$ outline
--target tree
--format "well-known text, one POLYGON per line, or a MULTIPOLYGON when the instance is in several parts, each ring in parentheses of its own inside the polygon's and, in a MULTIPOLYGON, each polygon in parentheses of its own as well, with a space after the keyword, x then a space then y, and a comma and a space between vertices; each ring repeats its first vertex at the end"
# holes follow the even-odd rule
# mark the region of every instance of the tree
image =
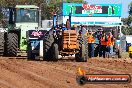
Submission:
POLYGON ((80 3, 84 3, 84 0, 48 0, 51 1, 47 3, 49 4, 44 8, 43 7, 44 14, 44 16, 45 14, 44 19, 52 19, 53 13, 56 12, 56 14, 60 14, 62 10, 62 3, 65 2, 70 2, 70 3, 74 2, 77 3, 75 2, 80 3))
POLYGON ((132 2, 128 5, 129 11, 129 15, 132 15, 132 2))
POLYGON ((0 0, 0 6, 6 7, 10 7, 8 6, 13 7, 16 5, 25 5, 23 4, 32 5, 36 5, 40 7, 41 9, 42 15, 42 19, 51 19, 53 14, 53 12, 61 13, 59 12, 62 10, 61 6, 62 8, 62 3, 65 2, 74 2, 83 3, 86 1, 82 0, 0 0))
POLYGON ((122 30, 123 34, 128 35, 132 35, 132 1, 128 6, 129 12, 128 10, 129 16, 126 18, 122 18, 122 21, 125 26, 121 28, 123 29, 122 30))
POLYGON ((132 22, 132 1, 128 6, 129 10, 128 23, 129 27, 132 22))

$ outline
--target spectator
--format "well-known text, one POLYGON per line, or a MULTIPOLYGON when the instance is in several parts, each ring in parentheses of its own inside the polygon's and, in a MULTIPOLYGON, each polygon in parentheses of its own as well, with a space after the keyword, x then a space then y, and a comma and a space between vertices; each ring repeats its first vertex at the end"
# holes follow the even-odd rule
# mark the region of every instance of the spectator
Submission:
POLYGON ((86 26, 82 26, 82 31, 83 29, 82 34, 85 36, 89 35, 86 33, 88 33, 85 27, 86 26))
POLYGON ((113 48, 114 42, 114 38, 111 32, 109 32, 108 37, 107 48, 108 46, 109 55, 113 55, 113 48))
POLYGON ((89 58, 94 57, 94 46, 95 38, 94 38, 92 30, 89 30, 88 33, 88 45, 89 57, 91 57, 89 58))
POLYGON ((81 25, 81 30, 79 30, 79 34, 86 36, 87 36, 87 31, 85 27, 83 26, 85 25, 81 25))
MULTIPOLYGON (((107 43, 108 39, 106 34, 103 30, 103 33, 101 39, 101 51, 103 55, 103 58, 105 58, 107 49, 107 43)), ((101 54, 101 56, 102 56, 102 55, 101 54)))
POLYGON ((97 38, 99 41, 99 46, 98 47, 99 51, 98 49, 99 57, 103 56, 102 55, 101 45, 101 41, 103 30, 102 29, 98 29, 97 38))

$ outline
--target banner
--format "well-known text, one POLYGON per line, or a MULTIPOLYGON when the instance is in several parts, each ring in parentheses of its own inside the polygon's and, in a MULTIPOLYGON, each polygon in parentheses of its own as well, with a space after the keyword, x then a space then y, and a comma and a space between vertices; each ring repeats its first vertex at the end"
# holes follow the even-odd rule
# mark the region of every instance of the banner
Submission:
POLYGON ((122 5, 120 4, 98 4, 94 5, 86 4, 72 3, 63 3, 63 16, 68 16, 71 12, 72 16, 79 16, 92 17, 90 16, 95 17, 121 17, 122 5))

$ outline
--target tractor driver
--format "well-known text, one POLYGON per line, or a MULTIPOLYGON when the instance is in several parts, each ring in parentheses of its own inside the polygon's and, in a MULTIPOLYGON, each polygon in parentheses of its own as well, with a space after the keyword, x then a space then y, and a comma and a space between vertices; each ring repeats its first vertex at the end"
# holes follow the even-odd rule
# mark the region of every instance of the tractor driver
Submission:
POLYGON ((23 21, 29 22, 31 19, 30 13, 27 11, 25 11, 24 16, 22 18, 23 21))
POLYGON ((60 26, 58 21, 56 21, 56 25, 55 30, 58 31, 59 31, 61 27, 60 26))
POLYGON ((61 32, 61 28, 62 30, 61 26, 60 26, 58 21, 56 21, 56 24, 54 32, 54 37, 59 38, 60 37, 62 33, 61 32))
POLYGON ((55 30, 57 35, 60 34, 62 28, 61 25, 60 26, 58 21, 56 21, 56 25, 55 30))

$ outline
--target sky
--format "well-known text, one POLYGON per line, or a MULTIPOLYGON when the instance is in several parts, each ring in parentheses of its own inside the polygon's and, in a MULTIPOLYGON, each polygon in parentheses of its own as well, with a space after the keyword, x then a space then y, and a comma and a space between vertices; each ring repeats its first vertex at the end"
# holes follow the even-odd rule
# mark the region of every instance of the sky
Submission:
POLYGON ((132 0, 84 0, 91 4, 122 4, 122 17, 124 18, 128 17, 128 9, 129 11, 128 6, 129 4, 132 0))

